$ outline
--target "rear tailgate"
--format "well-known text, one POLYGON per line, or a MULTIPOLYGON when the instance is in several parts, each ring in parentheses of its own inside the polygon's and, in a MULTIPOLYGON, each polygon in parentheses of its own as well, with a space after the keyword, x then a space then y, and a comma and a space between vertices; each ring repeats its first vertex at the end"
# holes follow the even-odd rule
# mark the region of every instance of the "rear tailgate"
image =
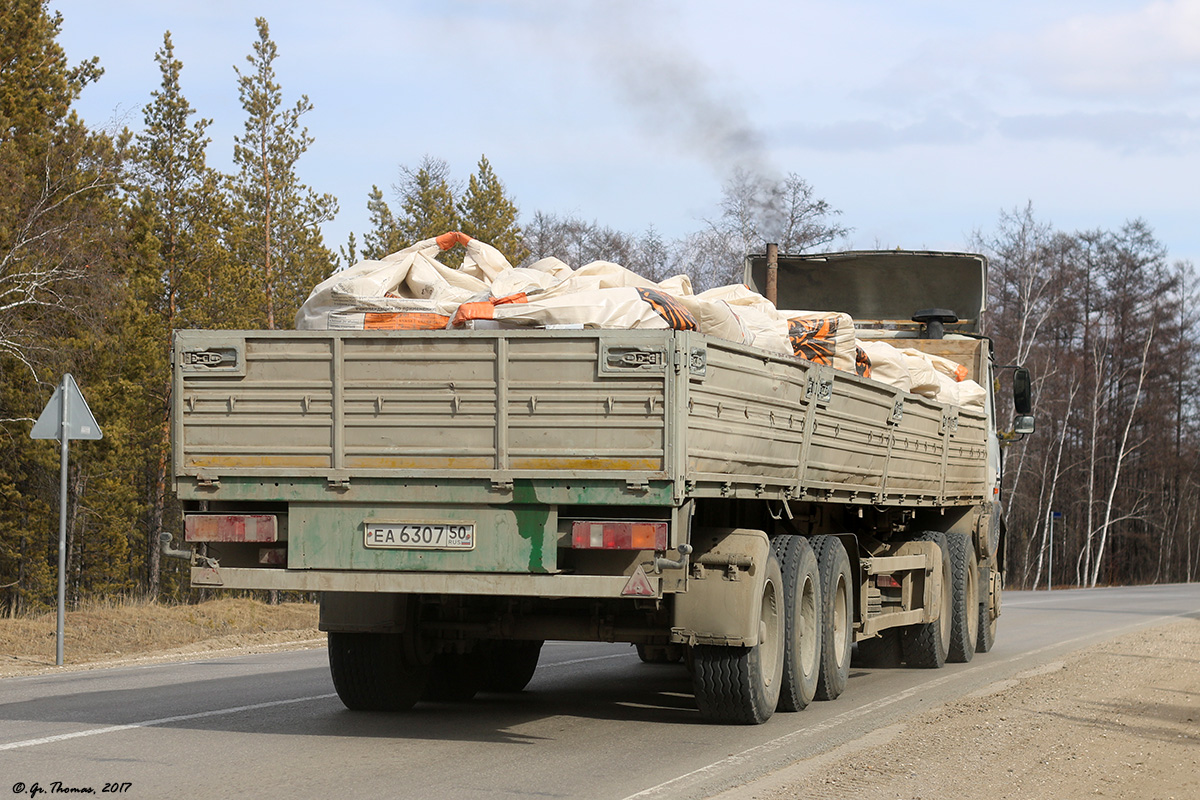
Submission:
POLYGON ((287 537, 285 565, 290 569, 536 573, 555 572, 560 507, 572 505, 671 505, 675 487, 670 465, 668 402, 674 390, 670 331, 297 332, 181 331, 175 339, 174 472, 178 494, 194 510, 225 511, 276 507, 287 537), (412 525, 434 533, 478 531, 452 548, 411 546, 412 525))
POLYGON ((177 480, 208 480, 220 476, 356 478, 391 475, 506 478, 513 472, 592 475, 638 472, 646 479, 668 478, 666 415, 671 332, 516 332, 254 332, 180 331, 175 337, 175 473, 177 480))

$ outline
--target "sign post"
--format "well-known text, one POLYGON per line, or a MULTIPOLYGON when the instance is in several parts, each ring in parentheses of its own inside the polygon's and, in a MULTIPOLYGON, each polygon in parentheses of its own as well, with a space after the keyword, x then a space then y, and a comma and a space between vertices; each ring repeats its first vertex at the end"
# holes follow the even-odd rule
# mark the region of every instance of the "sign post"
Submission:
POLYGON ((99 440, 102 433, 71 373, 66 373, 30 433, 32 439, 60 439, 60 503, 56 648, 56 666, 63 666, 65 607, 67 499, 68 495, 68 449, 70 439, 99 440))

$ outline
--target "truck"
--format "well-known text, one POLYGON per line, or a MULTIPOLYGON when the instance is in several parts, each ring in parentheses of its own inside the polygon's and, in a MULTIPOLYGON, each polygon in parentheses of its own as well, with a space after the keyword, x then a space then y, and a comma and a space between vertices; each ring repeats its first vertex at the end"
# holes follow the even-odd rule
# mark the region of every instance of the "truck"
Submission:
POLYGON ((544 640, 630 642, 644 661, 687 663, 701 715, 717 723, 754 724, 844 692, 852 658, 932 669, 991 649, 1001 609, 1005 532, 999 500, 1002 444, 1033 429, 1028 371, 1014 370, 1015 429, 1002 431, 992 390, 1001 371, 982 332, 987 261, 982 255, 898 250, 781 256, 774 252, 748 257, 744 282, 781 306, 850 313, 860 339, 883 339, 955 361, 988 390, 982 409, 944 403, 827 365, 686 330, 177 330, 173 340, 172 464, 187 550, 165 550, 188 558, 193 587, 318 593, 333 685, 348 709, 397 712, 424 701, 462 702, 482 691, 521 692, 532 678, 544 640))

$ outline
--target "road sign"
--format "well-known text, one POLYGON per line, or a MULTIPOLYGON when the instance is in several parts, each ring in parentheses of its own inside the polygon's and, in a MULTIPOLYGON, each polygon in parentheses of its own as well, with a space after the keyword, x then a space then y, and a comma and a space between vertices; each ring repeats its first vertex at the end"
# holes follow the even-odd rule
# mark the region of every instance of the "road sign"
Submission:
POLYGON ((60 443, 60 509, 58 563, 58 594, 56 652, 56 666, 63 666, 63 652, 65 608, 66 542, 68 463, 69 441, 73 439, 98 440, 103 434, 71 374, 64 374, 62 382, 56 389, 30 433, 32 439, 58 439, 60 443))
POLYGON ((30 434, 33 439, 61 439, 62 432, 66 430, 66 440, 97 440, 102 438, 102 432, 74 379, 70 374, 66 374, 34 426, 30 434))

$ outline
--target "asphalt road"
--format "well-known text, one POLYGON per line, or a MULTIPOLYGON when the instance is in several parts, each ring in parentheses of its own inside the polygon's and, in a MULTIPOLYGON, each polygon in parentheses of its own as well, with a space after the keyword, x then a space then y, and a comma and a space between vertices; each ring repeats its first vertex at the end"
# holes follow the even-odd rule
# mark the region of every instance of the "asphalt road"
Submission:
POLYGON ((518 696, 482 695, 467 704, 424 704, 402 715, 347 712, 334 695, 323 649, 0 680, 0 797, 62 796, 83 789, 132 798, 184 797, 323 798, 601 798, 703 798, 860 737, 921 710, 1055 660, 1067 652, 1143 626, 1200 613, 1200 584, 1169 586, 1007 594, 994 651, 940 670, 854 669, 845 695, 794 714, 777 713, 765 726, 715 726, 700 721, 684 667, 643 665, 628 645, 547 643, 538 671, 526 692, 518 696))

